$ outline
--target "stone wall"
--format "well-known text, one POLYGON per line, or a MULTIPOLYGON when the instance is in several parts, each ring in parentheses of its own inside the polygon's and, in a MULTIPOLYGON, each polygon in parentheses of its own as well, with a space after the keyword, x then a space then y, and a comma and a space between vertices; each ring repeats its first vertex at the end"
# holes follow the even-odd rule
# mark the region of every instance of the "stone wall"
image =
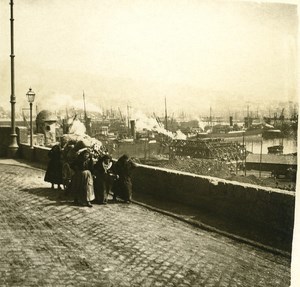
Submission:
POLYGON ((28 128, 26 127, 17 127, 16 130, 17 136, 18 134, 18 138, 17 140, 19 146, 22 143, 29 143, 29 139, 28 128))
MULTIPOLYGON (((5 157, 7 156, 8 148, 11 138, 10 136, 11 132, 11 127, 7 126, 0 126, 0 157, 5 157)), ((19 154, 22 150, 22 145, 24 145, 24 147, 28 146, 28 145, 30 141, 30 136, 28 133, 28 127, 18 126, 16 128, 17 139, 17 143, 20 148, 18 152, 19 154)), ((33 145, 39 145, 44 144, 44 135, 42 134, 34 134, 33 137, 33 145)))
MULTIPOLYGON (((152 197, 165 202, 175 202, 179 203, 183 206, 190 206, 199 210, 204 215, 214 219, 211 223, 212 225, 217 224, 229 232, 239 235, 239 231, 243 231, 242 236, 254 241, 262 242, 263 244, 268 245, 268 240, 276 248, 290 251, 292 244, 292 240, 294 220, 295 193, 281 190, 241 183, 205 176, 200 176, 188 173, 141 165, 134 170, 132 178, 133 182, 134 194, 140 194, 152 197)), ((32 150, 29 145, 20 145, 21 157, 46 165, 49 159, 48 154, 49 148, 43 147, 36 147, 32 150)))
POLYGON ((215 222, 221 223, 228 231, 238 233, 242 231, 241 235, 246 236, 253 240, 262 242, 267 245, 269 237, 276 243, 276 248, 289 250, 291 248, 293 231, 294 219, 295 193, 281 190, 224 180, 216 178, 196 175, 182 172, 172 171, 165 169, 140 165, 133 173, 133 179, 134 193, 142 193, 163 201, 171 201, 179 203, 185 206, 190 206, 200 210, 204 214, 215 218, 215 222), (232 230, 231 226, 238 227, 239 230, 232 230), (275 241, 273 237, 277 237, 275 241))
POLYGON ((21 144, 19 147, 19 153, 21 158, 41 164, 46 166, 49 160, 48 153, 50 149, 51 148, 40 146, 39 147, 35 146, 32 150, 29 144, 21 144))
POLYGON ((7 126, 1 126, 0 129, 0 157, 6 157, 7 155, 8 147, 10 143, 10 141, 11 127, 7 126))

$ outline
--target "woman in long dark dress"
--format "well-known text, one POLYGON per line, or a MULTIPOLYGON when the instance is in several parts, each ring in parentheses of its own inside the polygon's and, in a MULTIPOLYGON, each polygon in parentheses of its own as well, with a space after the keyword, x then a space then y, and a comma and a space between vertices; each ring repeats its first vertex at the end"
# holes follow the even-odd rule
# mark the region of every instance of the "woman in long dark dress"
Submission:
POLYGON ((111 192, 114 175, 112 171, 112 164, 111 157, 108 155, 104 155, 98 160, 94 167, 94 186, 95 198, 95 202, 101 204, 107 204, 108 196, 109 193, 111 192))
POLYGON ((62 173, 62 167, 61 150, 60 145, 56 145, 52 147, 52 148, 48 153, 49 160, 46 172, 44 179, 44 181, 52 183, 51 184, 51 188, 53 189, 54 188, 54 184, 57 184, 57 189, 61 189, 60 185, 63 184, 62 173))
POLYGON ((125 154, 119 158, 114 167, 114 172, 118 175, 118 179, 114 182, 113 189, 113 200, 116 201, 117 197, 121 198, 124 202, 130 203, 132 199, 132 186, 131 175, 132 169, 136 168, 136 164, 125 154))

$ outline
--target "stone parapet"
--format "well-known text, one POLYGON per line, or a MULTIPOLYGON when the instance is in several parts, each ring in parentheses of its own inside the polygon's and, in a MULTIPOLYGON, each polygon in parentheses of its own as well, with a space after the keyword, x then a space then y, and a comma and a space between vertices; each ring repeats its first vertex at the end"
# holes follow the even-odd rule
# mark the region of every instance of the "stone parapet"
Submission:
MULTIPOLYGON (((236 234, 267 245, 273 245, 273 247, 290 252, 292 243, 294 220, 295 196, 294 192, 225 180, 217 178, 197 175, 189 173, 148 166, 139 164, 133 173, 133 191, 136 195, 140 194, 152 197, 163 202, 174 202, 179 203, 183 206, 189 206, 195 208, 201 212, 203 216, 210 219, 209 224, 217 224, 217 227, 236 234)), ((48 154, 49 148, 35 146, 33 150, 27 145, 21 144, 20 149, 22 158, 30 160, 46 165, 49 159, 48 154)))
POLYGON ((190 206, 197 209, 202 212, 205 216, 214 217, 216 222, 224 228, 237 233, 241 231, 243 236, 247 236, 250 240, 260 241, 265 244, 271 242, 277 246, 273 247, 290 251, 292 245, 292 241, 294 221, 295 193, 288 191, 225 180, 206 176, 201 176, 188 173, 141 165, 140 164, 133 174, 133 181, 134 193, 142 193, 165 202, 176 202, 186 206, 190 206))

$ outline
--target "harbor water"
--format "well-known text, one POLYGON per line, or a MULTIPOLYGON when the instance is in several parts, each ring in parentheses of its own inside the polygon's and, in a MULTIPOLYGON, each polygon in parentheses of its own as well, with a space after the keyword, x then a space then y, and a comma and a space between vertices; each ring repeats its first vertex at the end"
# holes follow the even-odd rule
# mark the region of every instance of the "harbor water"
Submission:
MULTIPOLYGON (((263 155, 268 153, 268 147, 278 145, 283 145, 283 154, 287 154, 296 153, 297 151, 297 140, 296 140, 292 138, 281 138, 267 139, 263 139, 261 135, 257 135, 253 136, 245 136, 244 138, 244 142, 246 146, 247 151, 257 154, 261 153, 261 151, 263 155)), ((233 141, 238 142, 242 144, 243 142, 243 137, 237 137, 235 138, 227 138, 224 140, 229 141, 233 141)))

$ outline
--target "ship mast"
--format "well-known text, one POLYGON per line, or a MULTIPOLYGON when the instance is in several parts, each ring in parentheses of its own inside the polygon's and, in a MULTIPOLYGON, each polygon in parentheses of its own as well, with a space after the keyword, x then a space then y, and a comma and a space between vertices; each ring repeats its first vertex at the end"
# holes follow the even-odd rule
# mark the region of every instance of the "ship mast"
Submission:
POLYGON ((210 111, 209 120, 209 124, 211 130, 213 125, 212 122, 212 108, 210 105, 210 111))
POLYGON ((250 118, 249 109, 249 105, 247 105, 247 128, 251 127, 250 126, 250 118))
POLYGON ((130 132, 130 109, 131 107, 128 103, 127 106, 127 121, 128 135, 130 132))
POLYGON ((84 121, 86 129, 87 134, 89 134, 89 130, 87 116, 86 107, 85 98, 84 89, 83 91, 83 95, 84 109, 84 121))
POLYGON ((167 115, 167 107, 166 96, 165 99, 165 129, 168 130, 168 126, 167 119, 168 118, 167 115))

